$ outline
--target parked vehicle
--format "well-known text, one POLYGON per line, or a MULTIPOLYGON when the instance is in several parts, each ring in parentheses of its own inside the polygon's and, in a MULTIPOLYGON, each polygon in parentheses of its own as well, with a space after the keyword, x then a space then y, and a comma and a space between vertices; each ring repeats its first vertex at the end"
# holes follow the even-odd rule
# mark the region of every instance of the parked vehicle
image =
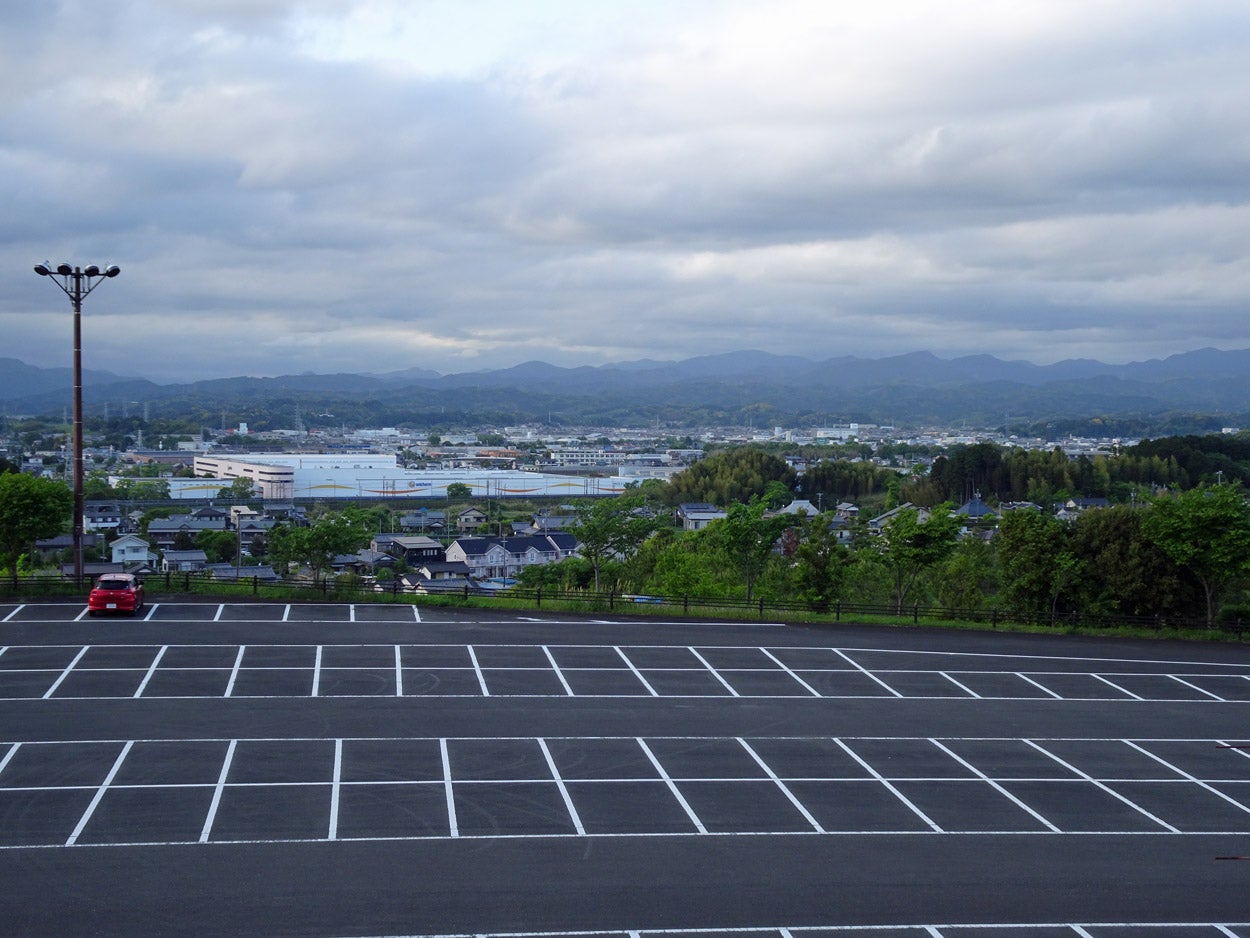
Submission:
POLYGON ((101 575, 88 596, 88 614, 93 617, 105 612, 129 613, 132 617, 144 606, 144 586, 133 574, 114 574, 101 575))

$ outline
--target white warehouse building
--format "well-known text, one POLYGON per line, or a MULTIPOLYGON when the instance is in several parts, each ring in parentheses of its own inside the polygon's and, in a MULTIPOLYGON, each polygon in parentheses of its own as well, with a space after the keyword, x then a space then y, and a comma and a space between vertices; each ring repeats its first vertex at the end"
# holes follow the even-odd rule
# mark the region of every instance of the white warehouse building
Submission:
POLYGON ((169 479, 172 498, 209 498, 233 480, 243 478, 251 480, 259 497, 280 502, 297 498, 446 497, 448 484, 467 484, 475 497, 501 498, 543 496, 612 496, 621 494, 632 479, 618 475, 608 478, 574 477, 564 475, 516 470, 464 469, 417 470, 400 467, 394 455, 312 455, 275 453, 226 456, 196 456, 194 463, 195 479, 169 479))

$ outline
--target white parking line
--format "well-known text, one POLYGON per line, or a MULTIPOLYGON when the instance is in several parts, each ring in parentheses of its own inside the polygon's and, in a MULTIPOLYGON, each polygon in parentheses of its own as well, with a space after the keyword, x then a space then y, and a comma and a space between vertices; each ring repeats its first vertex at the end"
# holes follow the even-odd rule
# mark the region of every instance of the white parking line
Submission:
POLYGON ((394 645, 394 663, 396 686, 396 697, 403 697, 403 683, 401 645, 394 645))
POLYGON ((316 698, 319 694, 319 688, 321 676, 322 660, 323 649, 321 645, 317 645, 314 666, 312 686, 310 696, 316 698))
POLYGON ((73 846, 92 816, 133 745, 133 741, 127 741, 118 755, 105 779, 98 788, 92 800, 71 834, 65 843, 65 846, 73 846))
POLYGON ((1037 681, 1020 672, 1014 672, 1016 676, 1033 685, 1048 694, 1055 699, 1063 699, 1063 697, 1037 681))
POLYGON ((133 695, 136 699, 140 697, 154 674, 162 658, 168 649, 167 645, 162 647, 154 659, 143 679, 133 695))
POLYGON ((975 766, 965 760, 937 739, 930 739, 930 741, 947 755, 965 767, 991 786, 1000 794, 1004 796, 1042 824, 1053 833, 1060 833, 1061 829, 1053 824, 975 766))
POLYGON ((640 682, 652 697, 659 697, 657 692, 619 646, 613 646, 615 651, 626 664, 629 669, 640 682))
POLYGON ((935 832, 944 833, 943 829, 930 818, 918 807, 913 803, 895 786, 883 776, 872 766, 851 749, 842 739, 836 738, 833 741, 849 755, 877 781, 886 788, 935 832))
POLYGON ((1107 785, 1074 766, 1030 739, 1025 739, 1024 742, 1084 779, 1172 833, 1182 833, 1178 829, 1169 824, 1114 790, 1107 785))
POLYGON ((659 774, 673 796, 683 809, 699 833, 708 834, 707 830, 692 808, 686 800, 666 770, 648 746, 643 738, 639 737, 635 740, 659 774))
POLYGON ((725 679, 707 660, 707 659, 692 646, 687 646, 689 650, 703 665, 730 693, 734 697, 740 697, 740 695, 725 679))
POLYGON ((547 645, 543 645, 542 649, 547 658, 550 663, 551 667, 559 680, 565 691, 567 696, 574 696, 574 692, 568 683, 560 667, 559 667, 547 645))
POLYGON ((226 608, 226 604, 219 604, 216 613, 213 618, 212 622, 219 622, 223 613, 226 608))
POLYGON ((978 699, 983 699, 980 695, 964 684, 953 677, 945 671, 939 671, 937 673, 973 698, 978 699))
POLYGON ((24 609, 26 604, 20 604, 1 621, 7 623, 20 613, 24 609))
POLYGON ((767 649, 762 647, 758 649, 775 663, 791 677, 814 696, 820 697, 821 694, 767 649))
POLYGON ((79 652, 43 695, 41 699, 49 699, 59 686, 66 679, 73 669, 86 653, 90 646, 83 646, 79 652))
POLYGON ((1 774, 22 745, 21 743, 13 743, 0 761, 0 772, 1 774))
POLYGON ((1092 674, 1091 676, 1133 699, 1141 701, 1143 698, 1131 692, 1117 684, 1111 681, 1099 674, 1092 674))
POLYGON ((454 838, 459 838, 457 814, 455 805, 453 781, 450 766, 447 742, 447 738, 440 738, 440 752, 442 764, 446 806, 449 824, 450 836, 454 838))
POLYGON ((1227 702, 1225 698, 1219 696, 1173 674, 1167 676, 1177 682, 1201 693, 1219 702, 1227 702))
POLYGON ((857 670, 875 681, 891 693, 895 697, 900 699, 903 695, 880 678, 851 658, 844 652, 840 649, 835 648, 833 651, 843 658, 857 670))
POLYGON ((231 697, 243 659, 245 650, 247 646, 240 644, 223 697, 231 697))
POLYGON ((561 795, 575 830, 577 834, 582 835, 586 833, 584 826, 570 796, 564 781, 557 767, 544 738, 538 738, 538 742, 553 778, 561 795))
POLYGON ((738 737, 737 741, 760 767, 764 770, 782 793, 801 814, 817 833, 827 833, 824 829, 766 762, 743 738, 738 737))
POLYGON ((232 739, 229 743, 206 818, 198 842, 202 844, 208 841, 224 789, 227 777, 230 769, 237 744, 237 740, 232 739))
POLYGON ((330 815, 327 839, 333 841, 337 839, 342 771, 342 752, 343 742, 342 738, 335 738, 333 773, 331 787, 331 796, 330 815))
POLYGON ((1127 745, 1149 757, 1174 772, 1214 794, 1246 813, 1250 813, 1250 809, 1235 799, 1229 796, 1189 773, 1170 763, 1139 745, 1129 740, 1123 740, 1127 745))
POLYGON ((479 683, 480 688, 483 696, 491 696, 485 680, 484 675, 472 645, 466 647, 479 683))

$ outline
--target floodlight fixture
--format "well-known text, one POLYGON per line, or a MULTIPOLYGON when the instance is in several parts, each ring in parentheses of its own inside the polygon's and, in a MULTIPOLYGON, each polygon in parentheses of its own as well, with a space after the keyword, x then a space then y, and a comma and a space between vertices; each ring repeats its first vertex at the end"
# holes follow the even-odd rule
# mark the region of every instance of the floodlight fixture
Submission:
POLYGON ((83 581, 84 567, 83 547, 84 517, 83 427, 81 341, 81 318, 82 300, 96 288, 104 279, 116 277, 120 272, 119 266, 110 265, 102 271, 99 266, 93 264, 81 269, 63 261, 54 270, 45 262, 34 266, 35 273, 42 277, 52 277, 55 284, 71 300, 73 315, 73 488, 74 514, 72 524, 75 581, 79 583, 83 581))

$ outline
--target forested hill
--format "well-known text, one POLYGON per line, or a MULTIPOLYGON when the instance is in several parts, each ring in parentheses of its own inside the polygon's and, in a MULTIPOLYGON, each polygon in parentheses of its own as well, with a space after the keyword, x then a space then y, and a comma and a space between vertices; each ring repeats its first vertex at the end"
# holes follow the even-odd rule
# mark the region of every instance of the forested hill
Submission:
MULTIPOLYGON (((158 384, 144 379, 90 371, 84 374, 85 402, 88 417, 143 406, 150 416, 217 423, 223 415, 261 429, 292 426, 298 411, 306 420, 323 414, 346 426, 479 424, 531 422, 612 426, 812 426, 848 422, 903 425, 965 422, 979 426, 1047 426, 1076 433, 1095 426, 1105 435, 1143 436, 1206 431, 1250 422, 1250 352, 1206 349, 1162 359, 1116 366, 1082 359, 1043 366, 976 356, 945 360, 925 352, 872 360, 850 357, 818 361, 751 351, 672 362, 644 361, 567 369, 535 361, 504 370, 445 375, 414 369, 388 374, 297 374, 269 378, 235 377, 181 384, 158 384)), ((13 359, 0 359, 0 401, 8 414, 53 414, 70 406, 71 381, 68 369, 38 369, 13 359)))

